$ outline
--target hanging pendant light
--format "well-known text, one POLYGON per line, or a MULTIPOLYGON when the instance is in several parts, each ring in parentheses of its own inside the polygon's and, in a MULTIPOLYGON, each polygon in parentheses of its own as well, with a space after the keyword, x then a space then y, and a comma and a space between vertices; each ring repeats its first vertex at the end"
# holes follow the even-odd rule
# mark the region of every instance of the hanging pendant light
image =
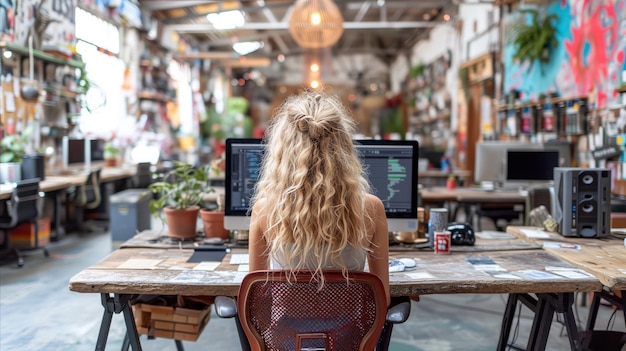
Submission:
POLYGON ((338 8, 332 0, 297 0, 288 23, 288 29, 293 39, 303 48, 311 48, 315 49, 320 48, 330 47, 336 43, 340 38, 343 32, 343 18, 338 8))

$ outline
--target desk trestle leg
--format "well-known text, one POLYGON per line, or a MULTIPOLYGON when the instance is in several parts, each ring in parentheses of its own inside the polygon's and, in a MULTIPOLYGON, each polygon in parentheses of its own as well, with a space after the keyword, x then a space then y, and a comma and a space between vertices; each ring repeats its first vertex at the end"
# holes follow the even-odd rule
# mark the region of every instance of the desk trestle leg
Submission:
POLYGON ((526 350, 545 350, 552 322, 553 316, 555 312, 562 313, 565 319, 565 323, 570 343, 571 350, 580 350, 581 346, 580 339, 575 320, 572 308, 574 301, 574 293, 542 293, 535 296, 528 294, 510 294, 507 303, 506 309, 504 314, 498 346, 497 350, 503 351, 509 346, 516 349, 520 349, 513 345, 507 345, 514 318, 517 302, 521 302, 534 313, 533 324, 531 329, 526 350))
POLYGON ((122 294, 113 294, 113 296, 107 293, 103 293, 101 296, 101 301, 105 310, 103 316, 95 351, 103 351, 105 350, 113 314, 123 313, 127 330, 128 340, 133 351, 142 351, 132 311, 129 303, 130 295, 122 294))

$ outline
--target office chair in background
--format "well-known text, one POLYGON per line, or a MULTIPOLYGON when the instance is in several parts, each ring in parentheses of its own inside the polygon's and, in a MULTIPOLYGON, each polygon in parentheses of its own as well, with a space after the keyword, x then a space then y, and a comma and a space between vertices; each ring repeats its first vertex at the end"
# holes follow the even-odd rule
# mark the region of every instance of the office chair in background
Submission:
POLYGON ((530 219, 530 211, 542 205, 544 205, 549 212, 551 211, 552 197, 552 192, 553 190, 549 187, 544 187, 540 188, 532 188, 528 189, 528 194, 526 198, 525 211, 525 219, 524 221, 526 226, 532 225, 530 219))
POLYGON ((142 163, 137 163, 137 170, 136 174, 132 177, 132 186, 135 188, 147 188, 153 181, 153 174, 151 168, 151 163, 147 162, 142 163))
MULTIPOLYGON (((14 228, 23 223, 33 223, 35 232, 35 243, 34 248, 39 248, 39 231, 38 220, 41 215, 43 207, 44 193, 39 191, 39 178, 23 180, 16 183, 12 192, 11 197, 6 203, 6 208, 7 216, 0 217, 0 227, 5 235, 5 245, 8 251, 11 249, 9 238, 9 230, 14 228)), ((21 252, 16 248, 12 248, 17 257, 18 267, 23 267, 24 261, 21 252)), ((50 254, 45 247, 43 247, 44 254, 47 258, 50 254)))
POLYGON ((373 350, 383 351, 388 349, 392 325, 406 321, 410 311, 410 300, 406 300, 388 310, 384 295, 384 288, 379 278, 369 272, 350 272, 348 282, 340 271, 324 271, 324 284, 320 289, 320 283, 312 279, 312 273, 307 271, 299 272, 293 275, 285 271, 253 271, 245 276, 240 287, 237 300, 220 295, 215 301, 216 314, 223 318, 235 317, 240 339, 242 350, 324 350, 328 351, 373 350))
POLYGON ((74 207, 76 212, 74 216, 76 228, 79 232, 88 232, 92 229, 84 227, 85 217, 84 213, 85 209, 95 209, 99 206, 101 201, 100 184, 100 179, 101 169, 95 169, 88 173, 85 184, 76 187, 71 195, 71 203, 74 207))

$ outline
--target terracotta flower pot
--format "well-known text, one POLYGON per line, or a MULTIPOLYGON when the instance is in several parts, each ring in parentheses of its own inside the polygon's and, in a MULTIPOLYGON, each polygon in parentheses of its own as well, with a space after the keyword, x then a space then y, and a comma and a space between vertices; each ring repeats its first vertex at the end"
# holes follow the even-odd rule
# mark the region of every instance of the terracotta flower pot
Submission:
POLYGON ((200 212, 200 214, 204 228, 205 237, 217 237, 223 239, 229 239, 230 231, 224 228, 224 212, 218 211, 214 211, 203 209, 200 212))
POLYGON ((193 206, 186 209, 174 209, 167 207, 163 208, 168 229, 168 234, 170 237, 182 239, 188 239, 195 238, 197 235, 196 231, 199 206, 193 206))

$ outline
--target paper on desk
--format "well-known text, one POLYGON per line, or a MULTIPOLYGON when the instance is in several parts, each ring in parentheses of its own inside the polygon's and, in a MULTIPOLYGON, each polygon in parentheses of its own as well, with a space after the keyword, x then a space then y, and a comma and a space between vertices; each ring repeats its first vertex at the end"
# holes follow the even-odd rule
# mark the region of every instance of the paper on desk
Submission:
POLYGON ((238 272, 248 272, 249 270, 249 264, 240 264, 238 267, 238 272))
POLYGON ((493 274, 491 275, 495 278, 502 279, 518 279, 516 280, 522 279, 522 278, 513 274, 506 272, 505 273, 501 273, 493 274))
POLYGON ((544 242, 543 244, 543 248, 559 249, 576 250, 581 250, 581 246, 576 244, 567 243, 559 242, 544 242))
POLYGON ((202 262, 201 262, 192 269, 197 270, 213 271, 222 263, 220 262, 208 261, 204 261, 202 262))
POLYGON ((133 259, 131 258, 117 267, 117 268, 122 269, 155 269, 162 260, 152 259, 133 259))
POLYGON ((583 270, 575 268, 561 267, 556 267, 548 266, 544 269, 549 272, 572 279, 594 278, 594 276, 588 273, 583 270))
POLYGON ((520 229, 520 230, 526 237, 531 238, 550 238, 550 236, 545 232, 541 230, 532 229, 520 229))
POLYGON ((473 267, 474 268, 481 271, 486 272, 504 271, 504 272, 508 271, 506 269, 497 264, 474 264, 473 267))
POLYGON ((417 272, 405 273, 404 275, 411 279, 419 280, 426 279, 435 279, 435 276, 427 272, 421 271, 422 272, 417 272))
POLYGON ((519 274, 532 279, 540 279, 538 280, 547 279, 561 279, 564 277, 542 271, 536 270, 520 270, 522 271, 513 272, 519 274))

